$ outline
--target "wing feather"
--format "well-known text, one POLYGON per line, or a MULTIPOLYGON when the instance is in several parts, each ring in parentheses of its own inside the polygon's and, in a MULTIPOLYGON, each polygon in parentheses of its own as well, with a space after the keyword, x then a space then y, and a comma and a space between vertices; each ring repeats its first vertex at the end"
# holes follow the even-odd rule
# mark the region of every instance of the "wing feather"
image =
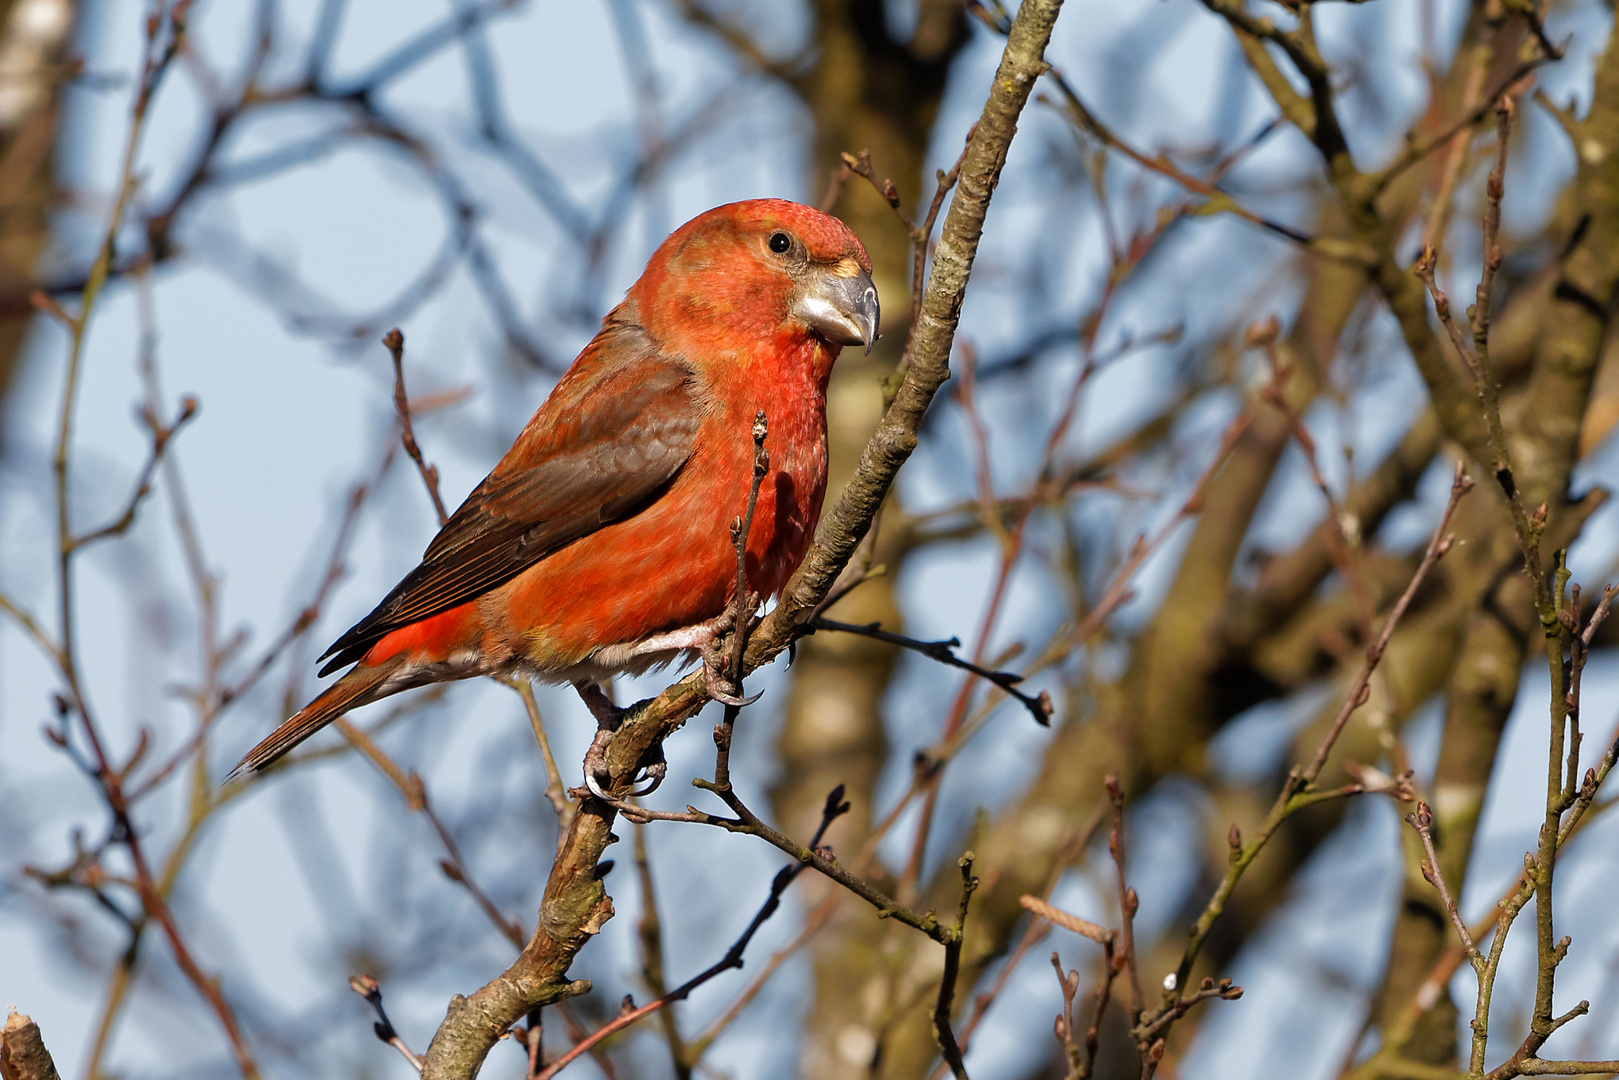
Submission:
POLYGON ((634 516, 658 498, 690 459, 702 411, 693 371, 679 360, 660 353, 638 325, 611 317, 495 469, 478 485, 430 543, 422 562, 368 615, 339 638, 323 656, 323 674, 358 660, 386 634, 464 603, 501 584, 562 547, 609 524, 634 516))

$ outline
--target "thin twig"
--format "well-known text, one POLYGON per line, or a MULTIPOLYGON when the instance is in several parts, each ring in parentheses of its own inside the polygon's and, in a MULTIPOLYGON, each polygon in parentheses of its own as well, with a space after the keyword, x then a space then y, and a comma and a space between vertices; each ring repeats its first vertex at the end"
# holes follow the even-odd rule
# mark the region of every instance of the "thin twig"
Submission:
POLYGON ((1456 902, 1447 886, 1441 870, 1432 835, 1433 816, 1427 801, 1419 801, 1417 809, 1404 819, 1419 833, 1426 856, 1420 865, 1424 878, 1439 891, 1443 904, 1475 973, 1482 975, 1485 961, 1459 912, 1456 902))
POLYGON ((879 623, 852 624, 817 616, 805 624, 805 633, 824 631, 847 633, 877 640, 916 652, 936 662, 967 671, 993 684, 1020 702, 1040 726, 1049 726, 1055 709, 1049 692, 1042 690, 1038 696, 1031 696, 1017 689, 1025 676, 1012 672, 991 670, 956 656, 953 650, 961 645, 959 638, 934 641, 926 641, 883 630, 879 623))
POLYGON ((1025 893, 1019 899, 1022 906, 1033 914, 1100 944, 1106 944, 1114 940, 1118 936, 1118 932, 1080 918, 1053 906, 1038 897, 1025 893))
POLYGON ((1141 984, 1134 940, 1134 918, 1139 906, 1138 894, 1127 884, 1123 809, 1124 805, 1123 793, 1117 775, 1109 774, 1104 782, 1112 812, 1112 820, 1108 840, 1109 854, 1115 869, 1115 877, 1121 920, 1116 956, 1126 975, 1130 998, 1127 1004, 1129 1022, 1133 1027, 1138 1021, 1145 1002, 1141 984))
POLYGON ((395 375, 393 400, 401 426, 401 442, 408 455, 416 465, 432 502, 440 527, 447 523, 449 516, 440 492, 438 467, 426 463, 414 434, 409 399, 406 392, 403 365, 404 335, 397 327, 388 331, 382 340, 391 357, 395 375))
POLYGON ((376 979, 369 975, 350 976, 349 986, 356 993, 363 997, 376 1013, 377 1019, 373 1026, 373 1030, 379 1040, 395 1048, 415 1070, 419 1074, 422 1070, 422 1059, 414 1053, 399 1035, 384 1010, 380 985, 376 979))
POLYGON ((559 840, 566 832, 575 809, 569 798, 550 744, 532 685, 526 678, 499 679, 521 698, 544 763, 547 779, 545 794, 557 815, 559 826, 559 840))
POLYGON ((956 922, 948 939, 944 942, 945 952, 943 972, 932 1017, 933 1036, 942 1056, 957 1080, 968 1080, 962 1054, 951 1026, 950 1016, 959 970, 970 898, 980 882, 972 873, 973 853, 965 852, 958 861, 962 882, 956 922))
POLYGON ((83 548, 103 539, 123 535, 133 526, 140 507, 152 490, 152 481, 175 435, 198 414, 198 403, 196 397, 186 396, 182 400, 174 420, 165 426, 148 410, 141 410, 151 432, 152 446, 146 462, 122 511, 107 524, 82 535, 73 538, 70 543, 73 548, 83 548))
POLYGON ((764 444, 768 434, 768 419, 765 409, 758 409, 751 431, 754 447, 752 467, 744 515, 733 523, 733 539, 737 565, 734 619, 729 668, 737 693, 741 693, 741 661, 746 647, 749 625, 753 613, 748 604, 750 595, 747 579, 747 546, 750 538, 760 490, 770 466, 770 456, 764 444))
POLYGON ((401 794, 409 810, 422 813, 435 831, 448 857, 438 864, 447 879, 463 886, 496 929, 519 950, 524 946, 523 929, 505 916, 476 882, 467 866, 454 837, 432 807, 424 782, 416 772, 404 770, 387 755, 369 734, 341 716, 334 723, 343 736, 376 766, 401 794))

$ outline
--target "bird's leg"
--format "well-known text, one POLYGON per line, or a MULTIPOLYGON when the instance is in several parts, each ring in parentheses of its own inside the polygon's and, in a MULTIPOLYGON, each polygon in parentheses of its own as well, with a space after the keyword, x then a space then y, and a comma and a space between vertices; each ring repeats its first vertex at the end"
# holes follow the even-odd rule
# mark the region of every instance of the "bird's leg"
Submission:
MULTIPOLYGON (((737 614, 734 607, 728 606, 722 614, 704 625, 706 639, 700 650, 704 670, 705 690, 710 698, 722 703, 739 707, 749 705, 758 700, 762 692, 745 697, 740 695, 740 681, 731 670, 733 657, 719 644, 727 630, 739 635, 743 630, 737 626, 737 614)), ((750 622, 761 601, 756 595, 748 593, 745 606, 750 622)), ((734 637, 727 640, 727 647, 734 641, 734 637)))
MULTIPOLYGON (((608 740, 619 728, 631 710, 616 706, 597 682, 591 679, 579 679, 572 684, 598 723, 598 731, 584 757, 583 768, 585 786, 597 797, 609 802, 615 802, 602 786, 611 777, 605 756, 608 740)), ((644 796, 656 790, 666 775, 667 765, 660 742, 652 748, 653 760, 645 766, 637 780, 645 778, 646 786, 629 792, 634 796, 644 796)))
POLYGON ((602 786, 610 775, 605 755, 608 740, 621 726, 625 712, 614 704, 598 682, 592 679, 584 678, 573 681, 573 686, 598 723, 598 730, 584 757, 583 764, 583 776, 586 787, 596 796, 608 801, 612 801, 602 786))
POLYGON ((582 678, 574 681, 573 686, 597 722, 599 732, 611 733, 616 732, 628 710, 620 708, 613 703, 600 684, 593 679, 582 678))

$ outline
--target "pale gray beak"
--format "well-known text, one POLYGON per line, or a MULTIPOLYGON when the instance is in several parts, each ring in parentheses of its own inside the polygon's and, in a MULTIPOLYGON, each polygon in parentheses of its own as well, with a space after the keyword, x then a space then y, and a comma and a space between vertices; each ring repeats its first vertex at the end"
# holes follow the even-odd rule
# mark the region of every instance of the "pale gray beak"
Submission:
POLYGON ((869 275, 863 270, 855 268, 852 273, 840 272, 841 267, 824 275, 812 286, 803 292, 794 307, 794 311, 827 340, 838 345, 863 345, 868 355, 877 337, 880 315, 880 308, 877 293, 869 275))

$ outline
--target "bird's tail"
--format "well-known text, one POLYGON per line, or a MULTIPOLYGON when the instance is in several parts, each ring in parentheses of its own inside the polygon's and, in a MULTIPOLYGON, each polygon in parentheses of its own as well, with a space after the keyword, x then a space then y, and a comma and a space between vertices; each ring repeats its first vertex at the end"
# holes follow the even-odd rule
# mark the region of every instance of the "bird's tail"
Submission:
POLYGON ((254 747, 232 770, 226 781, 245 773, 262 771, 310 736, 350 710, 394 692, 386 687, 388 680, 404 662, 404 656, 396 656, 376 665, 360 663, 254 747))

